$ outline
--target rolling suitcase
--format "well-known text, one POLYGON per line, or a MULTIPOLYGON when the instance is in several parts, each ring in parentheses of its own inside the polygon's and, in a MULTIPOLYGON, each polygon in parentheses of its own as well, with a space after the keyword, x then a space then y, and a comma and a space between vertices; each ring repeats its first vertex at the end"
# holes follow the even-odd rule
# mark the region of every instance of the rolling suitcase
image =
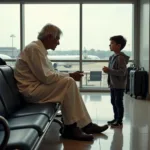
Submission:
POLYGON ((146 98, 148 90, 148 73, 143 69, 145 68, 139 68, 141 69, 131 70, 130 73, 130 96, 135 96, 136 99, 138 95, 139 96, 142 98, 146 98))
POLYGON ((136 69, 136 65, 135 64, 131 64, 130 67, 127 68, 127 82, 125 90, 125 93, 128 93, 130 90, 130 72, 131 70, 135 70, 136 69))

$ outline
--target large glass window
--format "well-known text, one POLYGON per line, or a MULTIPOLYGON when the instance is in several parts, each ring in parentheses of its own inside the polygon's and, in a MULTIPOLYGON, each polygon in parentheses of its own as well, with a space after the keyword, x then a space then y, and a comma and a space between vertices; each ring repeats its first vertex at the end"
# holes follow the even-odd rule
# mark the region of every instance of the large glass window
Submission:
POLYGON ((20 17, 19 4, 0 4, 0 31, 1 35, 0 42, 0 57, 4 59, 7 59, 16 58, 20 50, 20 17))
MULTIPOLYGON (((49 55, 64 55, 79 54, 79 5, 77 4, 45 4, 47 5, 41 4, 26 4, 25 7, 25 44, 27 44, 34 40, 36 40, 38 33, 45 24, 50 23, 57 25, 62 31, 63 33, 63 35, 60 40, 60 45, 58 46, 57 47, 55 52, 49 51, 49 55), (73 52, 76 50, 76 53, 73 52)), ((58 59, 61 60, 61 58, 58 59)))
MULTIPOLYGON (((103 73, 102 68, 108 65, 108 58, 112 53, 109 48, 109 40, 111 36, 118 35, 123 35, 127 39, 127 43, 123 51, 126 55, 130 56, 130 60, 133 60, 133 28, 133 4, 24 4, 24 18, 21 19, 25 22, 23 30, 25 30, 25 45, 37 39, 38 33, 45 24, 50 23, 57 25, 62 30, 63 34, 60 40, 60 44, 55 51, 48 50, 48 57, 52 62, 55 69, 59 71, 69 72, 73 72, 79 70, 79 66, 82 65, 82 69, 85 73, 82 82, 82 87, 89 87, 91 88, 96 87, 107 88, 107 74, 103 73), (82 47, 82 62, 80 62, 80 47, 79 49, 81 43, 82 47), (82 14, 80 14, 80 5, 82 5, 82 14), (82 15, 82 22, 80 22, 80 15, 82 15), (80 32, 82 32, 82 37, 80 37, 80 32), (82 23, 82 29, 79 28, 82 23)), ((0 57, 6 59, 16 58, 20 50, 20 4, 0 4, 0 31, 2 38, 0 38, 0 57)), ((7 64, 14 65, 14 63, 9 63, 7 64)))
POLYGON ((82 87, 96 87, 107 88, 107 74, 103 73, 102 70, 103 66, 107 66, 109 62, 106 62, 111 54, 109 47, 109 40, 111 36, 118 35, 123 35, 127 40, 127 44, 123 51, 132 59, 132 44, 133 39, 132 34, 133 13, 132 4, 83 4, 82 23, 82 30, 80 30, 80 10, 79 4, 25 4, 25 45, 29 44, 32 41, 37 39, 38 33, 41 29, 46 23, 52 23, 56 25, 62 29, 63 35, 60 40, 60 44, 55 51, 48 50, 48 56, 50 60, 52 60, 54 68, 59 71, 71 72, 79 70, 79 53, 80 38, 82 38, 82 60, 91 61, 89 62, 82 62, 82 67, 85 72, 85 75, 82 81, 82 87), (97 62, 101 60, 105 60, 105 62, 97 62), (93 79, 94 75, 96 75, 97 79, 93 79), (80 31, 82 32, 82 37, 80 37, 80 31), (72 60, 77 60, 77 62, 72 62, 72 60))
MULTIPOLYGON (((83 7, 83 39, 83 55, 86 57, 90 57, 92 61, 97 60, 108 60, 110 55, 112 55, 112 53, 109 48, 110 41, 109 40, 111 36, 118 35, 122 35, 127 39, 127 43, 123 51, 125 53, 129 56, 132 61, 132 46, 133 42, 132 32, 133 20, 132 16, 133 16, 132 4, 84 4, 83 7)), ((83 69, 86 73, 85 80, 85 84, 83 84, 83 86, 100 87, 104 88, 108 87, 107 84, 107 74, 103 73, 102 70, 103 66, 107 66, 109 64, 105 62, 98 63, 94 62, 90 64, 88 63, 83 63, 83 69), (95 72, 95 77, 96 77, 102 80, 101 81, 97 81, 93 79, 91 79, 91 74, 93 77, 95 72), (101 78, 99 74, 99 78, 98 75, 98 71, 100 75, 100 71, 101 73, 101 78)))
POLYGON ((132 32, 133 20, 132 15, 133 17, 132 10, 132 4, 84 4, 83 7, 83 51, 90 55, 94 55, 98 56, 101 60, 108 60, 109 56, 110 56, 109 41, 110 37, 116 35, 122 35, 127 39, 127 43, 126 46, 123 51, 132 57, 132 46, 133 42, 132 32))
MULTIPOLYGON (((26 4, 25 7, 25 44, 27 44, 34 40, 38 39, 37 38, 38 33, 45 24, 50 23, 51 23, 57 26, 62 30, 63 34, 60 40, 60 44, 61 45, 57 46, 56 51, 48 50, 48 58, 53 61, 56 60, 70 60, 74 59, 79 60, 79 4, 30 4, 26 4)), ((75 70, 75 69, 79 70, 79 63, 74 63, 75 65, 71 65, 74 64, 70 62, 53 62, 53 64, 54 68, 60 71, 65 70, 75 70)))

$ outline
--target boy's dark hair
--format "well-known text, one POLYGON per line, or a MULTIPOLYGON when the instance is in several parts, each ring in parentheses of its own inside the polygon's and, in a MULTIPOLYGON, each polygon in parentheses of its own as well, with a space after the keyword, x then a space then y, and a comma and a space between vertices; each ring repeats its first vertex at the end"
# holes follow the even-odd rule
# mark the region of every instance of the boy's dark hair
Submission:
POLYGON ((110 37, 110 40, 112 40, 116 42, 116 44, 120 44, 121 46, 120 50, 121 50, 125 47, 127 40, 121 35, 116 35, 118 36, 114 36, 110 37))

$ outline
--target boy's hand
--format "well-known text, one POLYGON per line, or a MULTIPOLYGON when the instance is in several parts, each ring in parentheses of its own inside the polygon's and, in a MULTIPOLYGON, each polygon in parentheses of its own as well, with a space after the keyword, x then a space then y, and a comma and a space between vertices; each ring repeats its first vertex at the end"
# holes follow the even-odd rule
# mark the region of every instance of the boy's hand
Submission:
POLYGON ((102 70, 104 71, 102 72, 108 73, 109 72, 109 68, 105 66, 104 66, 102 70))

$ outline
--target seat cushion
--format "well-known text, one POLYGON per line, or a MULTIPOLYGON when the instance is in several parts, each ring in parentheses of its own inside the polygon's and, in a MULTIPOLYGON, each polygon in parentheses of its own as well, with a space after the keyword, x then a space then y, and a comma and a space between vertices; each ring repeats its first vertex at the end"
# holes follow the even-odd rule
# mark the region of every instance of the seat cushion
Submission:
POLYGON ((3 104, 6 109, 6 110, 9 115, 15 112, 20 108, 20 104, 19 100, 15 99, 5 79, 1 71, 0 72, 0 94, 1 100, 3 104))
POLYGON ((10 88, 10 90, 11 90, 13 94, 13 98, 16 100, 14 101, 18 103, 21 104, 20 101, 23 97, 22 96, 19 92, 18 88, 16 83, 17 83, 14 77, 13 67, 12 69, 11 67, 6 65, 2 65, 1 67, 0 65, 0 70, 2 73, 5 79, 5 80, 10 88))
POLYGON ((28 104, 23 108, 22 108, 18 111, 17 111, 10 116, 13 117, 17 117, 30 115, 37 114, 42 114, 48 117, 48 118, 50 121, 52 117, 55 113, 57 109, 57 105, 54 103, 44 103, 40 104, 28 104))
MULTIPOLYGON (((30 116, 25 116, 21 117, 13 118, 8 119, 8 122, 10 129, 18 129, 29 128, 33 128, 40 134, 38 135, 42 135, 42 134, 44 131, 45 127, 46 127, 48 122, 48 118, 44 115, 28 115, 30 116)), ((1 130, 3 130, 2 127, 1 130)))
MULTIPOLYGON (((35 129, 19 129, 15 130, 11 130, 10 133, 10 137, 8 141, 7 148, 5 149, 9 150, 16 149, 27 150, 31 150, 33 147, 37 142, 39 138, 38 133, 35 129)), ((1 144, 4 134, 4 133, 2 130, 0 133, 0 142, 1 144)))

